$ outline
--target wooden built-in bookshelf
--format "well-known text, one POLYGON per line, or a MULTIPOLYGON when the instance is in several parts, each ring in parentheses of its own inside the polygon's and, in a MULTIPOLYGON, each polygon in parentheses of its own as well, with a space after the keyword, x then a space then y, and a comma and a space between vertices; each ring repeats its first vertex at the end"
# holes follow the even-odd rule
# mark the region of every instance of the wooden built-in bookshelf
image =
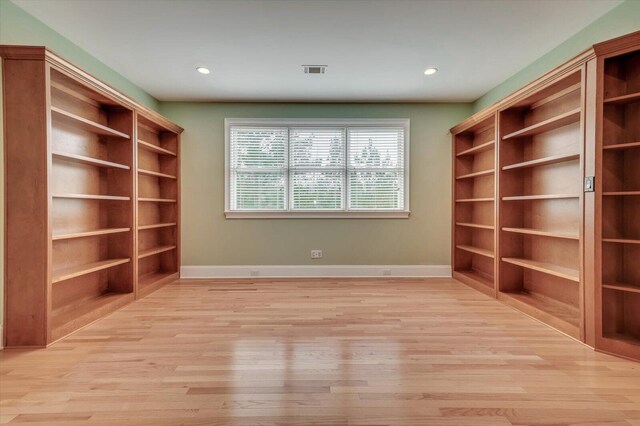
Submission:
POLYGON ((500 151, 499 278, 499 298, 543 322, 549 323, 575 338, 581 338, 582 330, 581 230, 582 226, 582 177, 583 127, 581 118, 583 70, 579 69, 545 86, 511 105, 500 112, 500 151))
POLYGON ((454 201, 453 212, 453 273, 456 278, 491 296, 495 295, 495 226, 496 220, 495 199, 496 177, 495 167, 496 161, 496 138, 495 115, 465 128, 456 129, 453 141, 453 167, 454 171, 453 194, 454 201))
MULTIPOLYGON (((5 114, 6 182, 6 316, 4 342, 7 347, 45 346, 134 300, 139 283, 138 276, 137 228, 138 168, 136 160, 139 117, 162 124, 166 131, 178 135, 181 129, 109 87, 42 47, 0 46, 3 65, 5 114)), ((149 175, 154 178, 172 180, 175 189, 166 193, 151 193, 147 196, 169 195, 177 200, 177 156, 173 155, 175 167, 171 176, 149 175)), ((173 213, 164 222, 178 226, 179 218, 173 213)), ((172 251, 177 252, 178 240, 174 238, 172 251)), ((148 172, 165 172, 149 166, 148 172)), ((177 201, 172 208, 177 211, 177 201)))
POLYGON ((640 360, 640 179, 640 31, 594 46, 451 129, 453 137, 453 277, 482 291, 494 287, 499 300, 600 351, 640 360), (496 121, 495 144, 491 137, 480 140, 476 131, 492 120, 496 121), (480 164, 475 156, 494 151, 496 160, 493 171, 488 160, 480 164), (484 262, 486 272, 495 264, 496 274, 478 273, 478 262, 484 262), (495 179, 495 191, 487 184, 477 184, 483 180, 495 179), (496 233, 493 245, 480 236, 496 233), (495 207, 495 222, 488 212, 495 207), (477 212, 485 212, 479 220, 477 212))
POLYGON ((604 351, 623 355, 640 361, 640 142, 640 44, 622 52, 615 52, 599 58, 601 92, 598 97, 603 102, 597 105, 599 120, 596 166, 601 180, 598 184, 599 194, 597 205, 601 216, 596 218, 596 347, 604 351))
POLYGON ((179 133, 143 116, 137 116, 137 215, 138 219, 137 254, 138 294, 145 294, 167 281, 177 277, 180 263, 179 246, 179 133))

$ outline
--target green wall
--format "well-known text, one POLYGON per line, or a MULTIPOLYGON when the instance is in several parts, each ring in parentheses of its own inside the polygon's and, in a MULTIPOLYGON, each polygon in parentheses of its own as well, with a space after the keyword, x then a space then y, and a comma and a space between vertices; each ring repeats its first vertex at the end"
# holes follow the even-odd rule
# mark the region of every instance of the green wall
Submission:
POLYGON ((182 141, 182 265, 233 265, 354 264, 359 265, 392 264, 449 265, 451 192, 449 181, 451 169, 449 128, 469 115, 471 111, 471 104, 336 104, 162 103, 161 113, 186 129, 182 141), (411 188, 411 215, 409 219, 241 219, 225 220, 224 212, 224 118, 409 118, 411 122, 410 178, 411 188), (311 261, 310 249, 323 249, 323 259, 311 261))
POLYGON ((627 0, 561 44, 497 86, 475 101, 473 108, 475 113, 492 104, 571 58, 594 44, 626 34, 640 30, 640 0, 627 0))
POLYGON ((0 44, 7 44, 45 46, 49 48, 74 64, 82 68, 122 92, 155 110, 159 108, 159 103, 156 99, 115 71, 67 39, 8 0, 0 0, 0 44))

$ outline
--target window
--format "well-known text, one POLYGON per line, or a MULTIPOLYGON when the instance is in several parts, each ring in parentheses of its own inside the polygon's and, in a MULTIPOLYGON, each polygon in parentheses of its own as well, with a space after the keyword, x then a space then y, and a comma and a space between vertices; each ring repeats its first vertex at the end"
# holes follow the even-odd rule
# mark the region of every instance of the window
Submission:
POLYGON ((323 217, 409 217, 408 195, 408 166, 409 120, 307 120, 225 119, 226 157, 226 217, 231 218, 323 217))

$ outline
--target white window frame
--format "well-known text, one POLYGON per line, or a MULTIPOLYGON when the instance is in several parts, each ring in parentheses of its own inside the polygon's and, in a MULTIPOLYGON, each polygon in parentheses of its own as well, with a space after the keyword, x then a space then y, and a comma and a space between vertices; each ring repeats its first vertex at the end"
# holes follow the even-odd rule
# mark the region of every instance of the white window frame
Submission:
MULTIPOLYGON (((409 218, 410 212, 410 119, 272 119, 268 118, 258 119, 234 118, 225 118, 225 147, 224 151, 225 163, 225 218, 230 219, 250 219, 333 218, 409 218), (365 127, 369 128, 382 127, 404 127, 404 209, 400 210, 325 210, 321 211, 313 210, 231 210, 230 205, 230 129, 237 126, 292 127, 312 127, 316 128, 327 127, 365 127)), ((288 180, 286 191, 287 207, 291 189, 288 180)), ((348 197, 348 187, 345 181, 345 197, 348 197)), ((345 209, 349 199, 345 198, 345 209)), ((345 171, 348 175, 348 162, 345 171)), ((348 136, 346 150, 348 154, 348 136)), ((289 148, 287 144, 287 152, 289 148)))

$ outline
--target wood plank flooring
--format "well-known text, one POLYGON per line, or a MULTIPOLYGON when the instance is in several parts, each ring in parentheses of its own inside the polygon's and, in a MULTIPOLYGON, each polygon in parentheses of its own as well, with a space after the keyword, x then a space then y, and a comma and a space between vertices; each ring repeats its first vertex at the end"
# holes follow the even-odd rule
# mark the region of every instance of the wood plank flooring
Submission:
POLYGON ((413 280, 326 280, 187 281, 171 284, 43 350, 6 350, 0 353, 0 423, 28 423, 32 425, 370 425, 640 425, 640 364, 599 353, 451 279, 413 280))

